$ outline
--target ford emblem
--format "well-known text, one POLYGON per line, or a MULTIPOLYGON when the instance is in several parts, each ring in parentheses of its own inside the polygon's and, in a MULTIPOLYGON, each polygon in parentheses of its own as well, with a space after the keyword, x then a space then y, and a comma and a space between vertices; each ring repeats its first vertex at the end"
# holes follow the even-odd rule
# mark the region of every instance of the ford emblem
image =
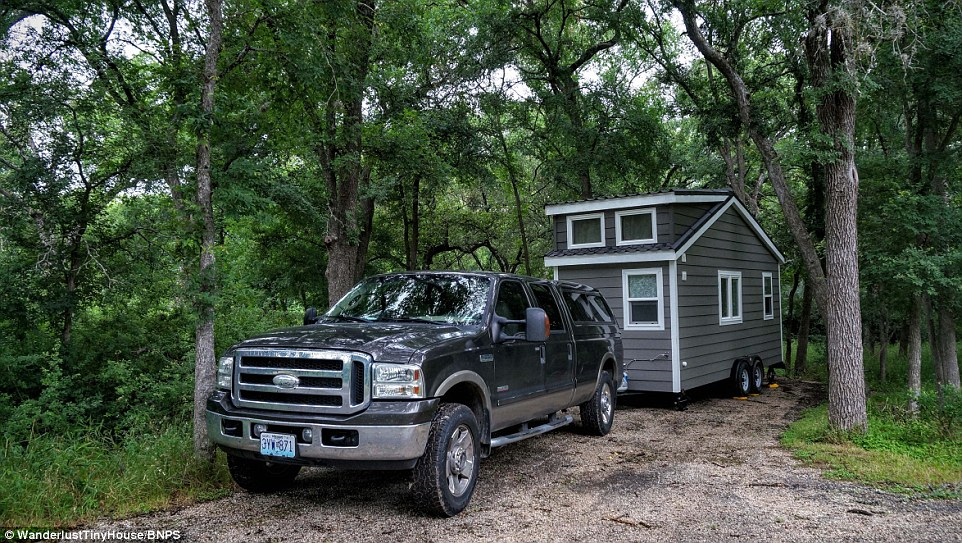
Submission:
POLYGON ((299 384, 299 379, 293 375, 285 374, 278 374, 272 380, 273 384, 281 388, 288 389, 296 388, 299 384))

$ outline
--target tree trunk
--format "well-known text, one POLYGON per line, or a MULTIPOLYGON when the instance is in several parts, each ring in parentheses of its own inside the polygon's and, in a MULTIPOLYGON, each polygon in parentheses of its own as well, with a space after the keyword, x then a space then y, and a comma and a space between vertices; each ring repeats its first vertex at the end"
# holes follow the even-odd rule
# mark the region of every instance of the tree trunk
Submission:
POLYGON ((795 376, 804 373, 807 369, 807 356, 814 298, 807 282, 806 281, 802 302, 802 310, 799 327, 797 351, 795 365, 795 376))
POLYGON ((945 372, 945 384, 958 390, 962 384, 960 384, 960 375, 955 321, 951 311, 946 308, 941 308, 939 312, 940 331, 939 335, 942 343, 942 349, 943 361, 945 372))
POLYGON ((415 175, 413 181, 411 208, 411 235, 408 258, 408 269, 413 270, 417 269, 418 265, 419 239, 420 225, 420 213, 419 215, 420 203, 419 199, 420 193, 420 175, 415 175))
POLYGON ((197 180, 196 203, 202 217, 199 270, 200 293, 196 298, 197 320, 195 331, 195 376, 193 422, 194 426, 193 437, 194 453, 199 458, 213 461, 214 449, 207 433, 205 415, 207 398, 213 390, 216 373, 216 358, 214 336, 214 309, 213 294, 216 287, 214 250, 217 240, 212 203, 211 160, 210 143, 211 129, 214 112, 214 93, 217 74, 217 63, 220 51, 223 25, 222 0, 205 0, 210 24, 210 32, 205 55, 201 101, 201 112, 204 118, 197 145, 197 180))
POLYGON ((339 116, 335 110, 339 104, 327 104, 327 142, 316 150, 321 160, 330 199, 328 223, 324 243, 328 251, 328 265, 325 273, 328 283, 328 305, 334 305, 362 276, 371 231, 369 226, 373 216, 373 198, 361 198, 361 189, 371 171, 363 165, 363 152, 362 133, 364 98, 375 25, 376 2, 368 0, 355 3, 356 21, 343 23, 359 25, 352 34, 358 37, 346 59, 342 83, 337 86, 343 114, 339 116))
POLYGON ((797 376, 797 373, 794 373, 793 358, 793 337, 795 324, 795 302, 796 296, 800 282, 801 275, 800 270, 796 269, 793 273, 793 279, 792 286, 789 293, 788 300, 788 310, 787 314, 788 328, 785 338, 786 343, 785 350, 785 360, 786 368, 797 376))
POLYGON ((815 110, 822 134, 831 140, 836 159, 824 165, 826 188, 826 269, 828 298, 826 313, 827 344, 826 351, 829 374, 829 423, 831 427, 845 431, 866 431, 867 421, 860 302, 857 233, 858 176, 855 164, 854 149, 856 102, 853 91, 847 90, 838 80, 852 73, 853 35, 844 9, 823 3, 810 17, 811 26, 805 45, 814 87, 822 92, 815 110))
POLYGON ((914 414, 918 414, 918 398, 921 392, 921 340, 922 300, 921 295, 916 294, 912 296, 908 326, 908 388, 911 396, 908 407, 910 412, 914 414))
POLYGON ((943 356, 942 349, 942 343, 938 333, 939 329, 937 312, 935 311, 928 295, 924 295, 924 311, 927 316, 928 334, 930 346, 930 358, 935 372, 936 382, 940 387, 945 381, 943 356))
POLYGON ((884 317, 880 319, 880 348, 878 357, 879 361, 879 376, 880 382, 884 383, 887 379, 887 354, 890 342, 890 334, 888 322, 884 317))

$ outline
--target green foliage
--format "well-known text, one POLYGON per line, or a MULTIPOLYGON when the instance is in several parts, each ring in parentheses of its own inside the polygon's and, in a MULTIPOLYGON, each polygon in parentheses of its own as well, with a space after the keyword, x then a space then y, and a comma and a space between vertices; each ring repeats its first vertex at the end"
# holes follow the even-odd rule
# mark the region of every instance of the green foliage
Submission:
POLYGON ((182 424, 145 428, 116 437, 103 436, 96 428, 73 427, 69 432, 57 435, 36 436, 25 444, 10 438, 3 439, 0 451, 0 480, 4 480, 4 492, 0 494, 0 524, 7 526, 67 527, 106 516, 120 517, 223 496, 230 488, 230 480, 222 461, 212 465, 193 457, 190 428, 182 424))

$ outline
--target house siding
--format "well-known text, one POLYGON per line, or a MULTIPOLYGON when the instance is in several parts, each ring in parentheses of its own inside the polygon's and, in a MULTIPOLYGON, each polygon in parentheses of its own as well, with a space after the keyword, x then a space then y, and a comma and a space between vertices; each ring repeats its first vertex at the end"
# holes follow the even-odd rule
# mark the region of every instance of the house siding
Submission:
POLYGON ((610 306, 615 317, 622 329, 624 356, 629 378, 629 389, 670 392, 672 387, 671 326, 669 271, 667 263, 644 263, 610 266, 563 266, 558 268, 558 279, 576 282, 592 286, 601 292, 610 306), (622 275, 623 269, 660 268, 662 272, 663 292, 664 330, 626 330, 624 320, 624 299, 622 290, 622 275))
POLYGON ((687 250, 685 261, 678 263, 679 333, 682 387, 688 389, 729 378, 734 359, 749 356, 759 356, 766 365, 782 361, 778 261, 734 209, 730 208, 687 250), (742 322, 737 324, 719 325, 718 270, 741 272, 742 290, 742 322), (762 272, 772 272, 773 290, 774 318, 767 320, 763 318, 762 272), (682 271, 687 275, 686 280, 681 280, 682 271))

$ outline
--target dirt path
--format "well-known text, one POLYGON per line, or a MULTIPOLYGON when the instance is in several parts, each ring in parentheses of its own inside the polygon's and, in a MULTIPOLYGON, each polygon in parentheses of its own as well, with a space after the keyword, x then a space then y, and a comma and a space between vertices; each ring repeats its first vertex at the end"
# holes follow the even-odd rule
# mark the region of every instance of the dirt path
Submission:
POLYGON ((502 448, 481 464, 481 477, 470 508, 454 519, 425 518, 411 509, 405 476, 391 473, 339 472, 317 469, 303 471, 294 489, 281 494, 266 496, 237 491, 230 497, 180 510, 101 524, 98 529, 180 529, 184 541, 347 541, 351 542, 562 541, 850 541, 933 542, 962 541, 962 501, 923 501, 823 479, 817 470, 802 466, 777 445, 778 435, 802 408, 812 405, 821 394, 813 383, 791 382, 748 401, 708 396, 695 399, 685 413, 646 405, 639 399, 625 399, 617 410, 615 431, 603 439, 582 436, 574 426, 502 448))

